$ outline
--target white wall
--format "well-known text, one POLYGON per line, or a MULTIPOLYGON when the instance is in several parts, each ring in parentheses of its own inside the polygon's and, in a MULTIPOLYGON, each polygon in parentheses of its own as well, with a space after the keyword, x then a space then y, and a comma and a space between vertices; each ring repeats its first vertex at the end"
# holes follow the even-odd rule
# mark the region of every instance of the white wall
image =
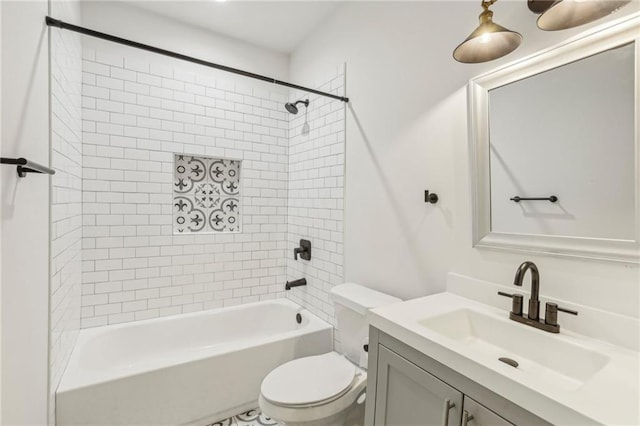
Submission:
MULTIPOLYGON (((290 74, 292 80, 306 81, 316 70, 347 62, 347 94, 351 99, 347 114, 345 225, 345 280, 361 283, 404 298, 420 296, 444 290, 447 271, 454 271, 494 282, 511 283, 517 265, 528 258, 540 266, 543 294, 634 316, 639 316, 640 277, 638 266, 565 259, 542 256, 473 249, 471 245, 471 228, 467 140, 467 109, 465 85, 470 77, 563 40, 584 30, 580 29, 554 33, 536 30, 534 17, 523 2, 499 2, 493 6, 495 22, 523 33, 524 41, 519 50, 503 59, 482 65, 462 65, 452 59, 452 51, 476 26, 480 6, 475 2, 440 2, 346 3, 292 54, 290 74), (438 193, 441 201, 436 205, 425 204, 422 197, 425 188, 438 193)), ((637 10, 638 2, 612 17, 637 10)))
MULTIPOLYGON (((123 3, 114 1, 89 1, 82 4, 82 25, 92 29, 191 56, 201 59, 287 81, 288 73, 288 55, 271 51, 181 23, 123 3)), ((123 46, 89 37, 83 37, 83 47, 99 49, 105 53, 113 52, 121 54, 123 46)), ((136 49, 132 50, 140 59, 173 65, 176 60, 136 49)), ((240 82, 246 82, 247 78, 223 72, 219 72, 213 76, 240 82)), ((200 70, 199 66, 181 62, 181 67, 188 71, 200 70)))
MULTIPOLYGON (((30 175, 22 180, 17 177, 15 168, 3 165, 0 169, 2 176, 1 198, 2 220, 2 297, 2 416, 0 424, 47 424, 48 375, 49 249, 49 177, 45 175, 30 175)), ((44 19, 48 9, 46 0, 29 2, 2 2, 2 32, 1 43, 2 65, 2 157, 25 157, 49 165, 49 100, 48 37, 44 19)))

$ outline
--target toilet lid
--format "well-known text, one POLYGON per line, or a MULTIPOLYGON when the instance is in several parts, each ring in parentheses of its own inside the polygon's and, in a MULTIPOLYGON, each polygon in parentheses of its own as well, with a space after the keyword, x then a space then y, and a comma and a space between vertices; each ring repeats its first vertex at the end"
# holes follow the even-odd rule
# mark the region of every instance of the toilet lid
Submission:
POLYGON ((262 383, 261 392, 266 399, 280 405, 309 405, 330 399, 345 392, 354 380, 356 370, 354 365, 337 353, 333 352, 322 355, 300 358, 286 363, 278 367, 266 376, 262 383))

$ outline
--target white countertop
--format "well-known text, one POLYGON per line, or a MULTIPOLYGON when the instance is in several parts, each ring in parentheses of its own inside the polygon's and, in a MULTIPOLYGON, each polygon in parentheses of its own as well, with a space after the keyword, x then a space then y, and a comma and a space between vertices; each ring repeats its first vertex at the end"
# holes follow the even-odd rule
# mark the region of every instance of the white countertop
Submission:
POLYGON ((640 357, 639 352, 565 330, 556 335, 521 324, 517 325, 547 335, 551 339, 558 339, 605 355, 609 359, 605 366, 586 381, 575 388, 557 386, 551 381, 522 374, 519 370, 493 359, 484 359, 462 343, 419 324, 425 320, 460 309, 472 309, 494 318, 515 323, 508 319, 508 310, 500 309, 451 293, 442 293, 370 310, 368 316, 371 325, 388 334, 509 400, 536 415, 554 424, 589 424, 640 425, 639 402, 640 357))

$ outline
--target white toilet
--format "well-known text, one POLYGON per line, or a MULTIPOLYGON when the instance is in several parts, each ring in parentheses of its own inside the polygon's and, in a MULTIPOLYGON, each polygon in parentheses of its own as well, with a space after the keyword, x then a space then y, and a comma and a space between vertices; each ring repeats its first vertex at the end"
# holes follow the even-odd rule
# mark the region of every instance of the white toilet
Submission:
POLYGON ((355 425, 363 425, 367 359, 364 345, 368 343, 368 324, 366 320, 366 313, 368 309, 399 302, 399 299, 356 284, 347 283, 333 287, 331 294, 335 305, 337 324, 336 328, 342 348, 342 354, 334 351, 326 354, 301 358, 286 363, 276 368, 266 376, 262 383, 259 404, 262 412, 277 421, 284 422, 286 426, 355 425))

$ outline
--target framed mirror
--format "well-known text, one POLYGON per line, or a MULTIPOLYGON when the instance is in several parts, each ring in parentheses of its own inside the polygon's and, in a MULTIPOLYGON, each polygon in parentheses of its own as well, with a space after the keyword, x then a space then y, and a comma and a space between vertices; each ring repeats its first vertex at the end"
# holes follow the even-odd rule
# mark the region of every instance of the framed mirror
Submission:
POLYGON ((640 262, 640 144, 639 140, 640 88, 640 15, 636 14, 613 25, 598 29, 565 43, 472 79, 468 87, 473 221, 473 246, 612 260, 636 263, 640 262))

